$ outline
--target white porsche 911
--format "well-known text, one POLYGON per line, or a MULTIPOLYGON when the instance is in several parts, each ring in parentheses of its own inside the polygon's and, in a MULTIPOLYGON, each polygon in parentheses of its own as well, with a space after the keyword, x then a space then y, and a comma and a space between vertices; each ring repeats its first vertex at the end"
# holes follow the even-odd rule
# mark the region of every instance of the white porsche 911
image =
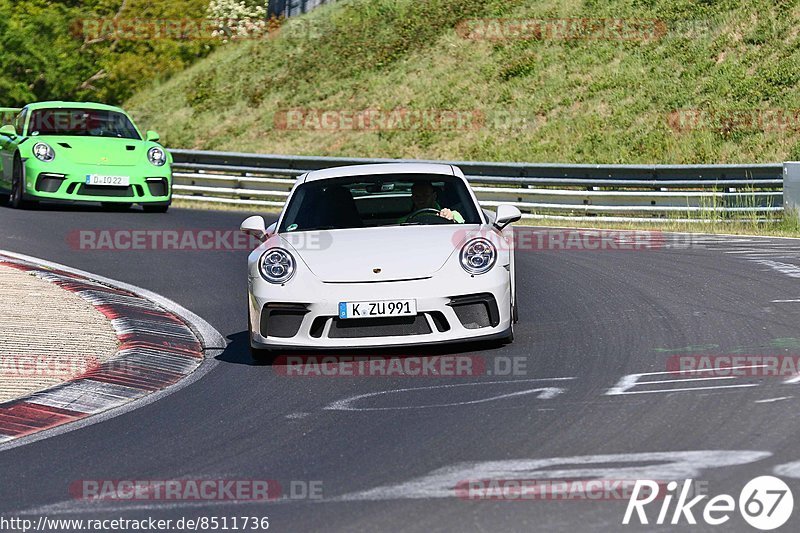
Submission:
POLYGON ((460 168, 449 165, 413 163, 343 166, 300 175, 277 221, 266 229, 263 217, 253 215, 242 223, 241 230, 264 241, 248 257, 249 337, 254 357, 267 357, 286 349, 332 349, 398 346, 495 339, 511 342, 516 314, 513 238, 509 224, 521 218, 518 208, 502 204, 493 212, 481 209, 460 168))

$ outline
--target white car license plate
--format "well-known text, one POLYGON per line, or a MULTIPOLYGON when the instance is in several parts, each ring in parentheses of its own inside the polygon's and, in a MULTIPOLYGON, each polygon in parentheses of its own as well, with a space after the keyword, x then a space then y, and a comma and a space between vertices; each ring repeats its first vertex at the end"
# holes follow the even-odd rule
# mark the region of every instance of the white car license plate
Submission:
POLYGON ((363 318, 380 317, 403 316, 414 316, 417 314, 416 305, 416 300, 390 300, 385 301, 339 302, 339 319, 363 318))
POLYGON ((129 186, 130 178, 127 176, 110 176, 91 174, 86 176, 85 184, 90 185, 95 185, 114 186, 125 187, 129 186))

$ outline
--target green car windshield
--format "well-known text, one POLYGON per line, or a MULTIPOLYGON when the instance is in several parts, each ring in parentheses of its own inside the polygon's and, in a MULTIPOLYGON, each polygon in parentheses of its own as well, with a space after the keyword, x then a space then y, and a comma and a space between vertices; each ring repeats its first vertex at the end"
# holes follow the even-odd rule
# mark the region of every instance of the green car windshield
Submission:
POLYGON ((69 108, 45 109, 32 110, 28 128, 28 135, 33 136, 45 135, 74 136, 105 137, 142 140, 140 135, 128 117, 122 113, 108 110, 69 108))

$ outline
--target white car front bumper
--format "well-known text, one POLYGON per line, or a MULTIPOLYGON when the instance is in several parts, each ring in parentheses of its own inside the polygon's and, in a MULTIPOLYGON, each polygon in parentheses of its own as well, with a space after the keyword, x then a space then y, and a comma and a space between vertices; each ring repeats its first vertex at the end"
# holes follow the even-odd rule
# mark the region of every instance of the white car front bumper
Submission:
POLYGON ((452 263, 429 278, 401 281, 350 283, 324 283, 304 269, 284 286, 271 284, 251 272, 249 279, 249 305, 251 344, 254 348, 322 349, 361 348, 433 344, 506 337, 511 329, 511 282, 507 265, 497 265, 488 273, 473 277, 452 263), (416 299, 418 316, 342 320, 338 318, 339 302, 408 299, 416 299))

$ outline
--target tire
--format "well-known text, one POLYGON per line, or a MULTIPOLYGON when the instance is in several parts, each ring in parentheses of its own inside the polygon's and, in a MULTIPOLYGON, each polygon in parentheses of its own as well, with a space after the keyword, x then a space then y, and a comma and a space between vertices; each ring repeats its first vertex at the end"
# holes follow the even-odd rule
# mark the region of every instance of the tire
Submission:
POLYGON ((518 323, 519 319, 518 303, 516 291, 516 287, 515 287, 513 296, 512 305, 512 310, 511 314, 512 318, 512 323, 514 324, 518 323))
POLYGON ((23 172, 22 163, 19 154, 15 154, 12 172, 12 188, 10 198, 10 206, 16 209, 28 209, 36 206, 36 202, 25 199, 24 194, 23 172))
POLYGON ((509 328, 507 334, 503 337, 502 342, 504 345, 513 343, 515 337, 514 332, 514 327, 513 323, 512 323, 509 328))
POLYGON ((147 204, 143 204, 142 207, 144 212, 151 213, 166 213, 171 205, 167 204, 158 205, 147 204))
POLYGON ((127 203, 105 202, 100 203, 104 209, 111 211, 116 211, 121 212, 128 211, 132 207, 133 203, 127 203))
POLYGON ((510 311, 511 320, 510 321, 509 327, 506 333, 501 340, 501 345, 504 345, 513 343, 515 335, 514 334, 514 326, 515 320, 514 318, 515 306, 512 304, 510 311))

